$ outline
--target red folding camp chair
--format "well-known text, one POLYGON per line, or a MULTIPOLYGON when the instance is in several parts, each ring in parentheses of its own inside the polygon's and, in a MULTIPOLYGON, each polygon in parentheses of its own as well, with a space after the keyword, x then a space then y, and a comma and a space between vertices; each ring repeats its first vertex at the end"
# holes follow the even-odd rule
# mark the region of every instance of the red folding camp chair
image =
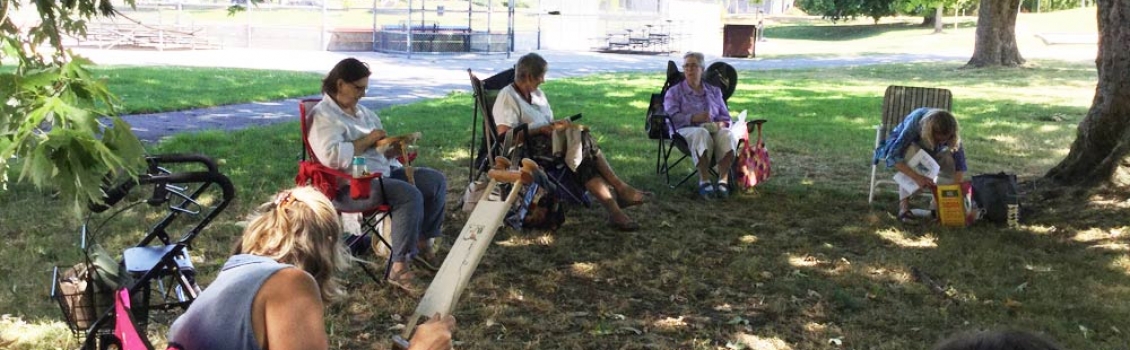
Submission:
MULTIPOLYGON (((371 248, 374 253, 389 252, 383 277, 379 278, 364 263, 360 264, 362 270, 378 283, 388 278, 392 262, 391 246, 388 236, 391 232, 391 205, 381 204, 358 210, 341 210, 336 198, 342 184, 349 183, 353 188, 362 187, 366 189, 355 191, 354 199, 368 198, 369 194, 368 187, 374 185, 383 187, 383 174, 375 173, 364 177, 354 178, 348 173, 323 165, 317 158, 309 143, 308 136, 314 117, 313 108, 321 99, 303 99, 299 105, 301 134, 303 145, 299 167, 299 172, 295 180, 297 185, 312 185, 332 200, 339 213, 361 213, 361 232, 346 239, 345 243, 352 253, 363 250, 366 241, 371 242, 371 248)), ((387 203, 386 199, 377 203, 387 203)), ((383 196, 385 191, 381 190, 383 196)))

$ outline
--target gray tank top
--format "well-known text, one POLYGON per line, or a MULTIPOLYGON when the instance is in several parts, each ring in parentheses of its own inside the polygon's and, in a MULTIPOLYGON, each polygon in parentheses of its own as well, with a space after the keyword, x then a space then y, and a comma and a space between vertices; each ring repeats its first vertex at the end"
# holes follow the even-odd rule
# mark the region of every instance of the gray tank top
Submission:
POLYGON ((208 349, 261 350, 255 337, 252 322, 252 307, 255 296, 265 281, 276 272, 293 266, 276 262, 272 259, 254 255, 241 254, 233 256, 226 262, 216 280, 201 293, 184 314, 177 319, 170 328, 168 340, 172 343, 178 344, 185 350, 208 349))

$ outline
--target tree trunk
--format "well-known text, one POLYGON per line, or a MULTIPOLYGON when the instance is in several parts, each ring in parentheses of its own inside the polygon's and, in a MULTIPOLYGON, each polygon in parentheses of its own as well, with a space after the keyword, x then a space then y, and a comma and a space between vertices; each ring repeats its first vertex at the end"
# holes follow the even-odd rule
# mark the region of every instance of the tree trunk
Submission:
POLYGON ((936 10, 935 16, 934 31, 935 34, 942 33, 943 21, 942 22, 943 16, 943 6, 939 4, 936 10))
POLYGON ((936 19, 933 14, 927 14, 923 16, 923 21, 920 25, 920 26, 925 27, 933 26, 936 20, 936 19))
POLYGON ((981 0, 978 12, 978 20, 974 53, 967 65, 974 67, 1003 66, 1018 66, 1025 62, 1018 50, 1015 32, 1015 26, 1020 0, 981 0))
POLYGON ((1092 107, 1078 127, 1077 136, 1067 157, 1044 176, 1064 185, 1091 187, 1106 184, 1126 185, 1116 181, 1115 175, 1119 167, 1128 167, 1126 156, 1130 150, 1130 79, 1126 74, 1130 69, 1130 0, 1097 0, 1098 10, 1099 50, 1097 59, 1098 81, 1092 107))

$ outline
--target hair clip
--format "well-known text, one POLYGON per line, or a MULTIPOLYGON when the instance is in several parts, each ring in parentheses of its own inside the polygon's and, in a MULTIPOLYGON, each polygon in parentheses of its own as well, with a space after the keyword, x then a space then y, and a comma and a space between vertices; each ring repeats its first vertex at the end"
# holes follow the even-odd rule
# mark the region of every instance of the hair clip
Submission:
POLYGON ((279 193, 274 202, 276 208, 280 208, 296 200, 289 190, 285 192, 279 193))

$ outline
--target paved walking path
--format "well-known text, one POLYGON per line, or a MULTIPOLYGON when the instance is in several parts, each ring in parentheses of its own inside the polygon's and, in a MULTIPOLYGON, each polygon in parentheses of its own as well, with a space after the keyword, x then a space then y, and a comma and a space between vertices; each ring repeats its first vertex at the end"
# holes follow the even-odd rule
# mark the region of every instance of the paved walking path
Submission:
MULTIPOLYGON (((482 79, 513 65, 519 53, 509 58, 504 54, 436 55, 418 54, 411 57, 368 52, 323 52, 255 50, 169 51, 138 51, 86 50, 79 53, 101 64, 169 65, 274 69, 325 73, 344 57, 355 57, 368 63, 373 71, 368 92, 362 103, 376 111, 391 105, 405 104, 424 99, 442 97, 453 91, 470 91, 466 70, 470 68, 482 79)), ((173 112, 123 116, 143 141, 152 142, 176 133, 215 129, 231 130, 275 123, 297 120, 297 98, 280 101, 247 103, 173 112)), ((540 53, 548 60, 550 69, 546 79, 552 79, 601 73, 641 71, 662 72, 668 60, 681 61, 680 56, 611 54, 588 52, 568 52, 544 51, 540 53)), ((897 54, 874 56, 849 56, 829 58, 743 59, 707 57, 707 62, 726 61, 739 70, 789 69, 913 62, 965 62, 969 55, 945 54, 897 54)))

